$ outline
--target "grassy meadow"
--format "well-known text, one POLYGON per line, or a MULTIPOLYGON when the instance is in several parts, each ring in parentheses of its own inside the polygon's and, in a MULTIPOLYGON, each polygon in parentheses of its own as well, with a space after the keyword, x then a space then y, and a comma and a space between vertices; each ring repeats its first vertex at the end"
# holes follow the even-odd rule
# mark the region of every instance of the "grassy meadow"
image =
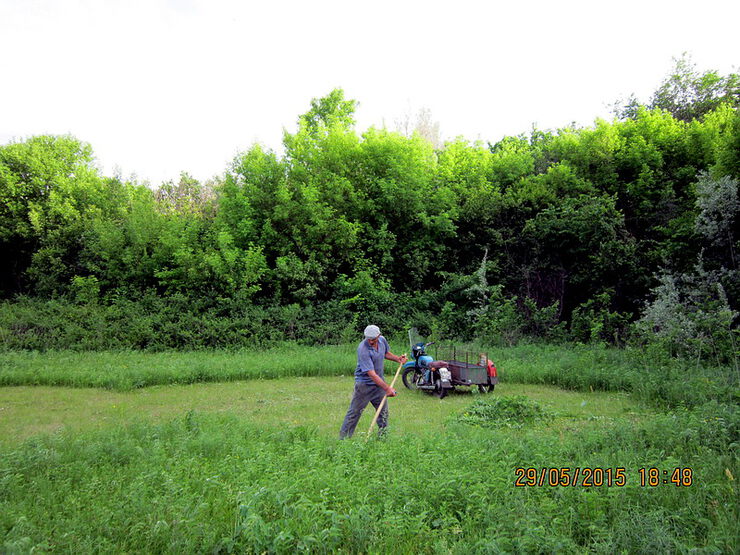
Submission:
POLYGON ((693 380, 699 385, 689 402, 680 402, 679 393, 659 394, 659 382, 681 369, 655 365, 646 376, 645 362, 611 349, 523 346, 496 352, 502 382, 491 395, 464 389, 442 400, 399 387, 399 397, 390 400, 390 433, 381 440, 366 434, 373 411, 367 409, 352 441, 336 440, 352 389, 353 347, 287 347, 257 352, 136 353, 0 353, 0 553, 293 553, 298 552, 459 553, 734 553, 738 547, 738 438, 737 383, 714 368, 686 376, 684 398, 693 380), (575 469, 623 469, 624 485, 549 485, 549 469, 572 477, 575 469), (543 484, 515 486, 525 472, 516 469, 548 469, 543 484), (675 469, 691 469, 691 485, 670 482, 675 469), (641 485, 641 469, 657 468, 658 483, 641 485))

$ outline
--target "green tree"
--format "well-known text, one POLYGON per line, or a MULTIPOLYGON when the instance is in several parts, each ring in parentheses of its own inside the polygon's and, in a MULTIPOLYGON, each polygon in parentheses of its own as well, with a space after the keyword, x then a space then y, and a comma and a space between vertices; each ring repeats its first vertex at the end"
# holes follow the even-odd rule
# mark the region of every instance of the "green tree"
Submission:
POLYGON ((345 100, 343 90, 338 88, 333 90, 327 96, 311 99, 311 110, 299 117, 299 127, 306 130, 309 134, 316 135, 327 132, 333 128, 339 127, 350 130, 355 124, 354 113, 358 103, 354 100, 345 100))
POLYGON ((187 217, 196 216, 204 218, 213 218, 216 210, 214 183, 202 184, 187 173, 182 171, 178 182, 168 181, 163 183, 155 192, 155 199, 159 205, 159 209, 167 213, 176 213, 187 217))
POLYGON ((31 289, 38 294, 50 295, 64 292, 79 269, 78 260, 87 219, 92 216, 110 212, 110 195, 94 164, 92 149, 89 145, 69 136, 39 136, 0 147, 0 254, 8 271, 4 272, 0 286, 4 295, 31 289))
POLYGON ((624 218, 617 208, 614 197, 582 195, 565 199, 560 203, 543 210, 527 222, 523 230, 524 239, 530 243, 529 254, 530 258, 523 269, 526 297, 531 298, 541 307, 557 302, 567 316, 573 308, 606 287, 621 291, 633 273, 632 265, 635 252, 635 244, 625 228, 624 218))
POLYGON ((455 227, 455 234, 447 240, 449 247, 446 259, 449 271, 453 268, 462 273, 472 273, 480 256, 487 251, 494 266, 503 254, 501 229, 503 225, 496 217, 500 210, 502 200, 501 187, 497 181, 493 166, 496 155, 481 143, 470 143, 459 137, 454 141, 448 142, 443 150, 439 151, 436 172, 436 181, 440 190, 446 191, 454 203, 454 209, 449 212, 455 227))
POLYGON ((166 215, 157 210, 157 204, 152 191, 143 184, 121 184, 125 192, 125 199, 121 210, 115 215, 98 214, 91 219, 90 226, 85 236, 84 249, 82 260, 85 272, 98 276, 103 291, 117 288, 139 291, 158 285, 155 273, 164 266, 167 256, 161 247, 170 243, 166 215))
POLYGON ((416 134, 408 139, 397 133, 372 128, 365 133, 360 147, 359 164, 353 178, 360 198, 361 229, 359 246, 363 256, 361 264, 375 266, 381 274, 389 278, 395 291, 419 290, 438 282, 435 273, 435 261, 447 260, 447 247, 449 239, 455 236, 454 215, 455 196, 449 189, 435 182, 436 157, 431 143, 416 134))
POLYGON ((285 133, 284 139, 286 154, 282 160, 256 145, 237 159, 229 172, 219 193, 218 228, 230 232, 236 247, 247 250, 260 245, 267 267, 264 278, 275 298, 281 302, 305 304, 329 296, 333 282, 339 274, 352 274, 357 255, 355 250, 358 225, 355 220, 358 210, 354 188, 348 176, 355 166, 353 158, 360 141, 352 129, 354 101, 345 100, 341 90, 334 90, 327 97, 312 100, 310 111, 299 118, 298 130, 295 134, 285 133))
POLYGON ((740 75, 733 73, 722 75, 716 70, 699 72, 689 54, 684 53, 680 58, 673 58, 674 66, 646 104, 642 102, 633 94, 625 101, 617 101, 614 106, 614 113, 621 120, 634 119, 643 108, 659 109, 669 113, 678 120, 688 122, 700 119, 723 105, 728 105, 734 108, 740 107, 740 75))
POLYGON ((650 300, 646 305, 636 326, 644 342, 656 344, 665 349, 672 355, 686 356, 699 360, 709 358, 719 365, 731 363, 738 370, 737 346, 740 335, 735 324, 739 313, 731 307, 722 283, 726 271, 709 271, 704 268, 703 260, 699 258, 695 267, 690 272, 679 274, 665 271, 661 274, 658 285, 652 290, 650 300))
POLYGON ((685 54, 680 58, 674 60, 675 65, 672 72, 655 92, 648 107, 662 109, 668 111, 677 119, 683 121, 689 121, 700 118, 706 114, 716 109, 725 102, 735 107, 740 106, 740 76, 734 72, 722 77, 715 69, 699 73, 689 55, 685 54))

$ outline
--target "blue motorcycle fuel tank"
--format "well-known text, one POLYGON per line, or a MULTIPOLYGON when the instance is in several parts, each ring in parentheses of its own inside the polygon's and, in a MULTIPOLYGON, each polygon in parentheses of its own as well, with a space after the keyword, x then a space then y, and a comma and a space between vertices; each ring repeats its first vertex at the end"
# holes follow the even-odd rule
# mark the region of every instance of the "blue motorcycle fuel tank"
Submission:
POLYGON ((419 357, 418 361, 420 366, 427 367, 433 362, 433 357, 426 355, 422 355, 424 356, 419 357))
MULTIPOLYGON (((428 367, 431 362, 433 362, 433 357, 427 355, 423 355, 418 359, 418 363, 420 367, 428 367)), ((403 366, 404 369, 416 367, 416 362, 413 360, 408 360, 403 366)))

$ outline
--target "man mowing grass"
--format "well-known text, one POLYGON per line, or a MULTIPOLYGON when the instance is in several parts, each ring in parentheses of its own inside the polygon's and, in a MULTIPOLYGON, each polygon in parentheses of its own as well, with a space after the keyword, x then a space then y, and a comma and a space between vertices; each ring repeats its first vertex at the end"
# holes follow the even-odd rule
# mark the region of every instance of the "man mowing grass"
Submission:
MULTIPOLYGON (((405 363, 407 359, 406 355, 398 356, 391 353, 387 342, 376 325, 368 325, 364 331, 364 339, 357 348, 357 366, 355 372, 355 383, 353 396, 339 434, 340 440, 352 436, 365 407, 370 403, 377 409, 383 400, 384 396, 393 397, 398 393, 384 381, 384 360, 387 359, 401 364, 405 363)), ((380 436, 384 433, 388 420, 388 404, 385 403, 377 421, 380 436)))

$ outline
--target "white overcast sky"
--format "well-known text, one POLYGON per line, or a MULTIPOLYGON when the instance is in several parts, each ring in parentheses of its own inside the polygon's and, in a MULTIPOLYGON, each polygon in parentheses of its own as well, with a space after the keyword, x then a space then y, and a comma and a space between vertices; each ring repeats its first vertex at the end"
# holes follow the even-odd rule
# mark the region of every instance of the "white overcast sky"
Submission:
POLYGON ((427 107, 440 125, 442 137, 490 141, 530 131, 532 127, 555 129, 573 122, 590 126, 597 117, 611 118, 609 105, 631 93, 646 101, 684 51, 690 53, 699 70, 737 71, 740 60, 740 2, 725 0, 600 0, 572 1, 506 0, 389 1, 279 0, 0 0, 0 145, 36 134, 71 134, 92 145, 100 168, 108 176, 116 170, 156 185, 185 171, 202 180, 221 174, 235 155, 257 142, 280 153, 283 128, 294 132, 298 115, 308 110, 310 100, 341 86, 348 97, 358 100, 358 131, 385 123, 390 129, 402 115, 427 107))

